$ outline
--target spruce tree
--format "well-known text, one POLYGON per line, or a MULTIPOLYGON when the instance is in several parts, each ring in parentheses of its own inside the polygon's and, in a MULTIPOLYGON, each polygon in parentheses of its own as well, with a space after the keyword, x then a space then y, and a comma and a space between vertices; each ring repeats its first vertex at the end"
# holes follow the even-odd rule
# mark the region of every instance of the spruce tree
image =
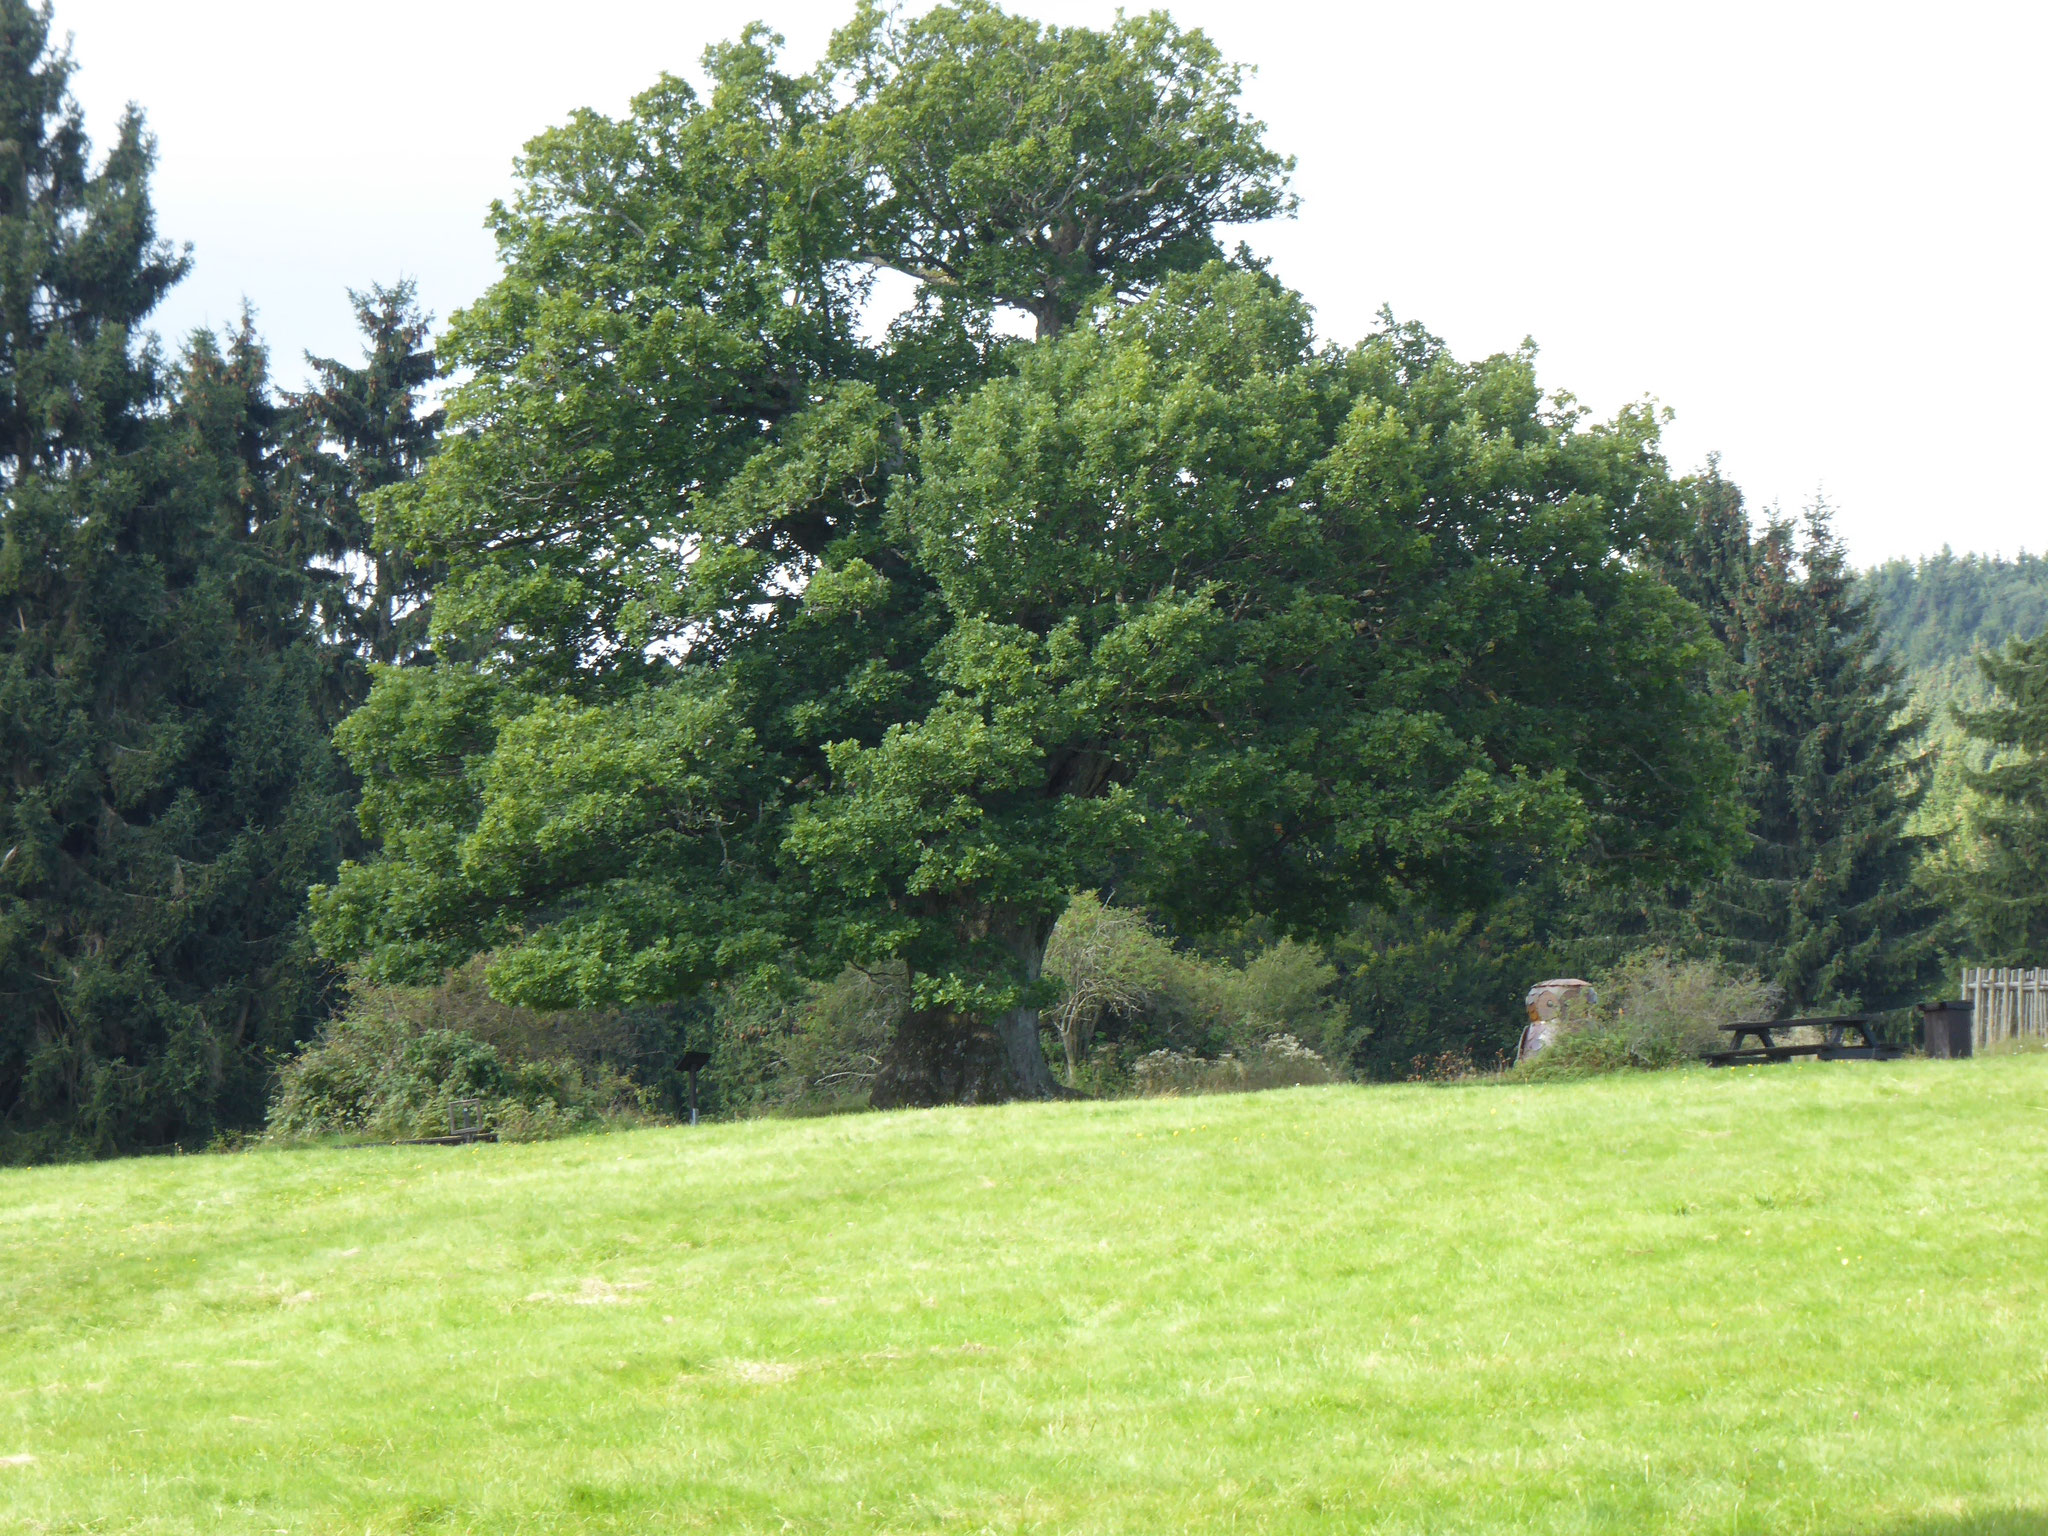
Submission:
POLYGON ((300 535, 321 574, 321 625, 347 666, 341 688, 349 708, 367 691, 366 665, 421 660, 427 644, 430 595, 437 569, 416 559, 397 539, 379 534, 374 517, 374 493, 413 480, 434 450, 445 412, 425 409, 426 391, 438 372, 428 317, 420 310, 414 283, 349 292, 365 347, 361 367, 307 353, 315 387, 290 397, 292 462, 301 500, 300 535))
POLYGON ((1751 821, 1749 847, 1726 876, 1696 890, 1690 913, 1710 944, 1780 987, 1788 1013, 1826 1006, 1893 1007, 1909 1002, 1934 978, 1937 914, 1914 877, 1924 842, 1907 825, 1926 790, 1927 763, 1913 746, 1925 723, 1909 716, 1898 670, 1882 653, 1870 603, 1861 593, 1823 507, 1807 519, 1803 548, 1790 521, 1775 518, 1756 539, 1739 589, 1723 593, 1732 673, 1743 704, 1734 727, 1751 821))
POLYGON ((201 336, 173 369, 136 330, 185 265, 156 235, 148 188, 153 148, 132 110, 97 171, 67 85, 70 57, 50 45, 48 12, 0 0, 0 481, 0 1100, 0 1160, 202 1141, 220 1129, 259 1122, 270 1054, 307 1028, 320 987, 298 927, 304 887, 332 863, 338 784, 311 708, 316 675, 305 590, 276 515, 276 425, 260 347, 246 323, 222 345, 201 336))
POLYGON ((1749 517, 1740 488, 1721 475, 1718 457, 1710 457, 1705 471, 1680 483, 1679 499, 1684 512, 1677 535, 1658 546, 1659 562, 1666 580, 1701 611, 1721 648, 1708 657, 1707 671, 1714 685, 1725 689, 1732 683, 1739 660, 1739 607, 1748 584, 1753 551, 1749 517))
POLYGON ((1965 782, 1977 795, 1970 822, 1980 842, 1980 862, 1962 877, 1959 891, 1962 925, 1976 962, 2015 966, 2048 964, 2048 631, 2027 640, 2014 640, 2002 652, 1978 657, 1979 670, 1996 693, 1996 701, 1985 710, 1957 713, 1966 734, 1997 754, 1983 770, 1965 770, 1965 782))

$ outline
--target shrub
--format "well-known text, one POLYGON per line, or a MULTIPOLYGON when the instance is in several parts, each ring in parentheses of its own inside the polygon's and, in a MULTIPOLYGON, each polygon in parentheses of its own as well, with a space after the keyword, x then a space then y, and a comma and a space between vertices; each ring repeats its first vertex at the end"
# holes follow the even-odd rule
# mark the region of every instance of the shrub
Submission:
POLYGON ((1291 1035, 1326 1061, 1342 1059, 1348 1051, 1348 1012, 1334 995, 1340 975, 1320 948, 1289 938, 1273 939, 1262 924, 1236 936, 1221 955, 1176 946, 1142 911, 1106 905, 1092 893, 1075 896, 1048 945, 1045 975, 1060 991, 1044 1015, 1065 1048, 1071 1084, 1092 1092, 1115 1091, 1133 1082, 1136 1061, 1159 1052, 1198 1059, 1257 1055, 1274 1035, 1291 1035))
MULTIPOLYGON (((355 988, 344 1010, 282 1068, 268 1116, 267 1135, 282 1141, 342 1136, 384 1141, 447 1133, 451 1107, 509 1140, 537 1139, 649 1114, 651 1096, 618 1068, 574 1054, 532 1057, 441 1022, 452 1015, 443 989, 355 988)), ((453 1016, 475 998, 459 988, 453 1016)))
POLYGON ((1515 1069, 1524 1078, 1572 1077, 1632 1069, 1660 1070, 1693 1061, 1728 1042, 1721 1025, 1741 1020, 1773 1017, 1780 1000, 1777 990, 1749 973, 1732 970, 1710 960, 1674 957, 1662 950, 1648 950, 1626 958, 1595 981, 1600 1003, 1582 1016, 1565 1016, 1550 1046, 1515 1069))
POLYGON ((1054 929, 1044 957, 1044 975, 1060 987, 1061 997, 1044 1015, 1062 1044, 1067 1086, 1075 1087, 1094 1032, 1106 1017, 1137 1015, 1163 990, 1178 958, 1144 913, 1134 909, 1109 906, 1093 893, 1077 893, 1054 929))
POLYGON ((438 986, 356 988, 352 994, 406 1018, 416 1030, 447 1029, 490 1044, 505 1063, 573 1061, 589 1076, 609 1071, 628 1077, 654 1095, 657 1106, 671 1115, 682 1112, 688 1089, 678 1063, 687 1046, 704 1043, 709 1034, 708 1006, 700 1003, 644 1006, 630 1009, 543 1011, 501 1003, 489 995, 485 980, 492 956, 481 955, 449 972, 438 986))
POLYGON ((806 982, 787 974, 766 976, 725 996, 718 1007, 717 1032, 720 1044, 708 1075, 717 1108, 732 1114, 817 1114, 863 1108, 893 1030, 908 1004, 904 969, 892 966, 866 970, 850 967, 830 982, 806 982))
POLYGON ((1209 1059, 1171 1050, 1157 1050, 1138 1058, 1131 1071, 1137 1093, 1149 1096, 1254 1091, 1337 1082, 1343 1076, 1322 1057, 1292 1035, 1276 1034, 1243 1051, 1209 1059))
POLYGON ((1229 975, 1226 992, 1237 1020, 1237 1033, 1258 1043, 1252 1049, 1271 1051, 1275 1040, 1310 1041, 1317 1060, 1341 1059, 1347 1048, 1348 1013, 1333 995, 1340 974, 1321 949, 1284 937, 1248 958, 1242 968, 1229 975))
POLYGON ((1516 1066, 1514 1076, 1538 1080, 1579 1077, 1624 1071, 1641 1065, 1630 1053, 1626 1032, 1596 1019, 1589 1019, 1581 1023, 1566 1023, 1543 1051, 1516 1066))
POLYGON ((574 1060, 587 1065, 621 1065, 637 1053, 636 1016, 616 1011, 582 1010, 547 1012, 501 1003, 489 994, 485 980, 491 956, 481 955, 449 972, 437 987, 358 986, 350 993, 361 1009, 374 1009, 405 1020, 418 1032, 442 1030, 468 1037, 489 1046, 505 1061, 574 1060))
POLYGON ((1696 1059, 1729 1043, 1720 1025, 1775 1016, 1782 997, 1778 989, 1747 972, 1732 970, 1708 960, 1675 958, 1654 949, 1628 958, 1606 973, 1598 987, 1603 1010, 1624 1033, 1633 1063, 1644 1068, 1660 1068, 1696 1059))
MULTIPOLYGON (((1054 995, 1042 1011, 1050 1063, 1076 1090, 1103 1097, 1135 1092, 1232 1090, 1334 1080, 1343 1074, 1329 1063, 1344 1050, 1347 1015, 1334 996, 1339 974, 1320 949, 1288 939, 1249 945, 1239 964, 1177 948, 1146 914, 1085 893, 1075 896, 1048 944, 1044 974, 1054 995)), ((756 976, 747 986, 718 993, 714 1027, 719 1046, 705 1081, 711 1107, 737 1114, 812 1114, 863 1108, 895 1027, 908 1006, 906 976, 900 966, 848 970, 830 982, 804 981, 793 969, 756 976)))

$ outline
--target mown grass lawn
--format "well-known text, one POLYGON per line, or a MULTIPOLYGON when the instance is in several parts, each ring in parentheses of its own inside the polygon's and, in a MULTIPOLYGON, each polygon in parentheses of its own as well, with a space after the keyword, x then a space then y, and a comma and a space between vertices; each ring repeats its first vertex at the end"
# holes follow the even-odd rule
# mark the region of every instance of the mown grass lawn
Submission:
POLYGON ((1948 1536, 2048 1530, 2048 1057, 1845 1065, 1655 1075, 1567 1085, 1319 1089, 1239 1097, 911 1113, 651 1131, 526 1146, 273 1152, 0 1172, 0 1530, 105 1532, 1104 1531, 1837 1533, 1948 1536))

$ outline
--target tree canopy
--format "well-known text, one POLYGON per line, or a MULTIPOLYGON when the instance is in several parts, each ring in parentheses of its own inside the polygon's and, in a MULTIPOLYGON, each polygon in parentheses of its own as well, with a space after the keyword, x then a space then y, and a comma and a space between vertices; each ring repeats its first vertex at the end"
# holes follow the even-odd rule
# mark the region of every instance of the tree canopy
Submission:
POLYGON ((1162 11, 1117 19, 1109 29, 1047 27, 978 0, 940 6, 910 20, 863 0, 853 21, 836 36, 828 59, 831 80, 851 101, 831 122, 832 161, 862 181, 858 255, 979 305, 1007 305, 1031 314, 1041 339, 1066 327, 1102 289, 1128 294, 1222 256, 1217 227, 1257 222, 1293 210, 1285 180, 1294 163, 1263 144, 1263 126, 1238 107, 1244 70, 1225 61, 1202 33, 1181 31, 1162 11))
POLYGON ((1647 409, 1598 424, 1538 389, 1530 352, 1462 364, 1422 329, 1390 323, 1355 348, 1319 346, 1305 304, 1255 267, 1220 259, 1217 222, 1283 212, 1285 165, 1236 108, 1238 77, 1203 39, 1150 18, 1104 31, 1049 29, 968 3, 902 25, 864 9, 813 76, 784 75, 762 31, 707 56, 708 95, 668 79, 617 122, 586 113, 528 147, 521 197, 496 215, 506 275, 451 327, 442 355, 471 374, 449 400, 451 438, 414 486, 385 494, 392 522, 449 572, 434 600, 434 665, 385 672, 337 740, 364 783, 363 818, 383 849, 315 898, 321 943, 388 979, 420 979, 488 950, 494 991, 533 1006, 600 1006, 683 997, 776 961, 907 966, 914 1006, 877 1091, 884 1103, 1050 1089, 1037 1028, 1046 937, 1073 892, 1113 888, 1190 932, 1255 911, 1306 934, 1407 890, 1478 905, 1496 890, 1504 847, 1580 857, 1606 874, 1707 868, 1733 839, 1729 765, 1692 678, 1712 642, 1645 556, 1676 506, 1647 409), (875 265, 918 275, 910 307, 879 337, 859 322, 875 265), (1039 316, 1036 343, 1004 342, 989 321, 1000 304, 1039 316))

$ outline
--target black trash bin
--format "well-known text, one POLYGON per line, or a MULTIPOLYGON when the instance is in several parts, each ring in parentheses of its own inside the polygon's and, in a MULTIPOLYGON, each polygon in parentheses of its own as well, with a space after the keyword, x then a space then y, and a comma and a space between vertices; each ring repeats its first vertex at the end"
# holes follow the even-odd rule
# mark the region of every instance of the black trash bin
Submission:
POLYGON ((1969 1001, 1936 1001, 1922 1004, 1924 1053, 1930 1058, 1957 1059, 1970 1057, 1973 1053, 1974 1031, 1974 1004, 1969 1001))

